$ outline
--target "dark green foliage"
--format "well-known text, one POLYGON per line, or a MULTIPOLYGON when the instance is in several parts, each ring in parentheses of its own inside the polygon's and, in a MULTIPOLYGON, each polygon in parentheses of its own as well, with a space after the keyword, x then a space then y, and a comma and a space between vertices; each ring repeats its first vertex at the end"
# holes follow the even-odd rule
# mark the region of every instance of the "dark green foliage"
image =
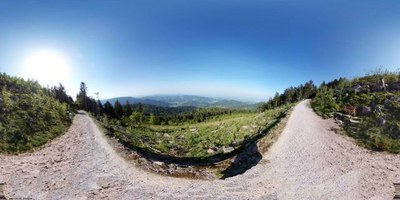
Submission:
POLYGON ((123 126, 127 126, 130 124, 153 124, 149 122, 152 114, 155 121, 151 121, 156 124, 171 125, 190 124, 202 122, 217 116, 221 115, 237 113, 250 113, 254 111, 243 109, 213 108, 206 108, 184 107, 169 108, 150 105, 142 104, 141 103, 132 105, 133 104, 125 104, 123 107, 117 100, 114 106, 113 106, 107 101, 104 106, 104 113, 110 118, 118 119, 123 126))
POLYGON ((60 82, 59 86, 55 86, 50 89, 49 91, 52 96, 56 99, 60 101, 62 103, 67 103, 65 104, 69 105, 73 104, 73 100, 70 96, 66 94, 66 91, 63 85, 60 82))
POLYGON ((98 111, 100 116, 103 116, 104 112, 104 107, 100 100, 97 101, 98 111))
POLYGON ((95 116, 99 116, 102 111, 99 109, 101 109, 98 104, 98 100, 97 102, 94 98, 87 96, 88 92, 88 90, 85 83, 83 82, 81 82, 80 86, 80 90, 78 94, 77 95, 76 102, 78 106, 78 108, 89 112, 95 115, 95 116))
POLYGON ((189 112, 199 109, 196 107, 187 107, 189 106, 181 107, 164 107, 151 105, 143 104, 131 104, 132 110, 133 111, 137 111, 141 110, 143 111, 145 115, 149 115, 152 113, 156 115, 157 116, 163 116, 174 115, 187 112, 189 112), (138 108, 141 107, 142 107, 142 109, 138 108))
POLYGON ((325 118, 329 118, 329 115, 333 116, 333 112, 338 111, 340 106, 336 103, 333 89, 331 89, 324 85, 321 85, 312 103, 312 107, 314 108, 315 112, 325 118))
POLYGON ((131 115, 133 111, 133 107, 132 106, 129 102, 130 101, 126 101, 125 105, 123 107, 124 114, 125 116, 129 116, 131 115))
POLYGON ((62 86, 54 88, 50 90, 43 88, 35 81, 26 81, 22 79, 9 76, 5 74, 0 74, 0 90, 1 88, 0 98, 0 152, 15 153, 27 151, 40 146, 64 132, 71 122, 70 118, 68 115, 67 103, 71 103, 62 86))
POLYGON ((80 86, 80 90, 78 94, 77 93, 76 101, 79 107, 79 109, 82 109, 88 111, 89 109, 89 105, 87 93, 87 88, 85 83, 83 82, 81 82, 80 86))
POLYGON ((259 104, 257 109, 259 112, 263 112, 266 110, 277 108, 281 106, 286 104, 293 103, 303 100, 303 99, 314 98, 316 94, 317 88, 314 84, 312 80, 311 80, 302 85, 301 85, 297 87, 291 87, 286 89, 283 94, 279 94, 277 91, 272 99, 271 97, 267 102, 259 104))
POLYGON ((123 107, 122 107, 121 103, 117 100, 114 105, 114 107, 115 117, 119 119, 120 118, 124 115, 123 107))
POLYGON ((151 125, 159 125, 160 123, 159 117, 157 117, 152 113, 150 114, 149 123, 151 125))
POLYGON ((114 118, 115 116, 115 114, 113 106, 107 101, 104 105, 104 113, 110 118, 114 118))

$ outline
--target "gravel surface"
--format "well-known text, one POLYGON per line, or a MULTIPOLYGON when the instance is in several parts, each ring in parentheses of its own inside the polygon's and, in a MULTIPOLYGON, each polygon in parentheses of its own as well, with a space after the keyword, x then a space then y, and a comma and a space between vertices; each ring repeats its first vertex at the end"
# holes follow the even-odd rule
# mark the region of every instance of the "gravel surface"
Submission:
POLYGON ((336 134, 331 128, 336 126, 332 120, 324 120, 314 114, 309 106, 309 101, 303 101, 296 106, 290 117, 286 127, 278 140, 264 156, 260 163, 243 174, 223 180, 193 180, 163 176, 147 172, 135 167, 123 159, 109 144, 90 117, 83 113, 76 115, 72 125, 66 134, 52 141, 39 151, 13 156, 0 155, 0 183, 5 182, 4 192, 6 197, 11 198, 55 199, 169 199, 173 198, 178 199, 196 198, 201 199, 392 199, 394 194, 393 182, 400 182, 400 156, 383 153, 372 152, 359 147, 348 137, 336 134))

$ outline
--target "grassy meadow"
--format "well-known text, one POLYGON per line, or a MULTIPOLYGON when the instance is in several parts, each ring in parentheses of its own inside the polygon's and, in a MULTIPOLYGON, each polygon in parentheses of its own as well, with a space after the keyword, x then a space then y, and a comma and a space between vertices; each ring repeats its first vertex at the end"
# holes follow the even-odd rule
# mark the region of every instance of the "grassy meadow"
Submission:
POLYGON ((133 146, 144 149, 153 153, 167 155, 177 157, 205 157, 223 153, 228 153, 235 149, 239 148, 246 143, 244 142, 261 133, 268 126, 277 122, 284 113, 288 112, 292 104, 259 113, 253 112, 236 112, 228 114, 217 115, 199 123, 184 123, 177 125, 155 125, 145 124, 126 126, 118 125, 118 121, 103 118, 102 123, 104 127, 108 130, 110 134, 122 142, 127 143, 133 146))

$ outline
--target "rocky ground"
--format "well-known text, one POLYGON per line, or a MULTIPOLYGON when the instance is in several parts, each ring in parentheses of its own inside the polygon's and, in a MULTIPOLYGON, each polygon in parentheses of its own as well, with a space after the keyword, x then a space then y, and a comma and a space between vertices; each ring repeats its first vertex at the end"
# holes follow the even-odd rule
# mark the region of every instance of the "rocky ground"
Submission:
POLYGON ((189 198, 208 199, 214 198, 219 199, 392 199, 394 194, 393 182, 400 182, 400 156, 370 151, 355 145, 353 140, 345 136, 337 134, 332 129, 336 126, 332 120, 323 120, 315 114, 309 106, 309 101, 304 101, 296 106, 290 117, 286 127, 278 140, 267 153, 263 155, 260 162, 243 174, 222 180, 193 180, 163 176, 148 172, 136 167, 120 156, 109 143, 90 117, 82 113, 76 116, 72 126, 66 134, 56 139, 37 152, 13 156, 0 155, 0 183, 5 181, 4 194, 7 198, 60 199, 169 199, 173 197, 177 199, 185 199, 189 198))

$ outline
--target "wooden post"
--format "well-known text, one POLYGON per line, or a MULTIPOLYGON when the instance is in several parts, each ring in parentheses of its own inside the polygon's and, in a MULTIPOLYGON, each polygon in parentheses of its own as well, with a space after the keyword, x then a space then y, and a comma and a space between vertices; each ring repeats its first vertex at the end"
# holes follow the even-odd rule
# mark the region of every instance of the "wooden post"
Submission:
POLYGON ((6 183, 0 183, 0 200, 6 199, 4 195, 4 188, 3 188, 5 184, 6 183))
POLYGON ((400 183, 393 183, 395 188, 395 195, 393 199, 394 200, 400 200, 400 183))

